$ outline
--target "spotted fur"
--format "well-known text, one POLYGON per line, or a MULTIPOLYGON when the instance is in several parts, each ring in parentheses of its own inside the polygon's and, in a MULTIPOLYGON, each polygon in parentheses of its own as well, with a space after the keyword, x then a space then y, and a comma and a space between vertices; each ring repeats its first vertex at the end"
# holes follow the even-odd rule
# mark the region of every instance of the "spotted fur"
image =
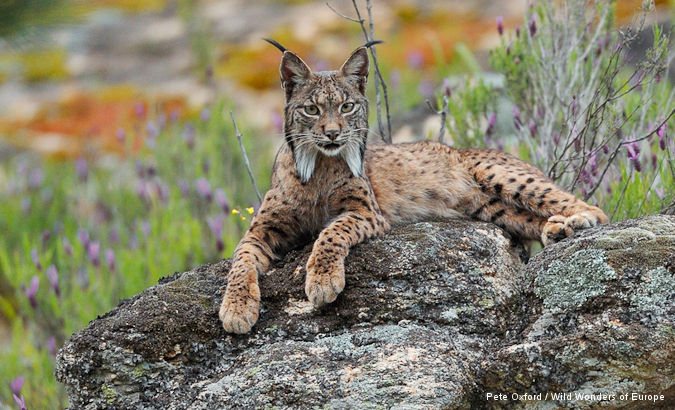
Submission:
POLYGON ((529 240, 540 240, 547 245, 571 235, 575 231, 608 221, 603 211, 580 200, 556 186, 540 170, 510 155, 492 150, 468 149, 460 150, 435 142, 374 146, 366 149, 368 106, 365 92, 368 70, 367 48, 361 47, 352 54, 339 70, 313 73, 299 57, 290 51, 284 51, 280 68, 281 80, 286 96, 284 131, 286 143, 277 153, 270 187, 247 232, 236 248, 219 316, 226 331, 236 333, 248 333, 258 318, 260 298, 257 275, 266 271, 270 263, 291 248, 316 238, 306 268, 305 293, 316 307, 334 301, 345 285, 344 260, 352 246, 387 231, 392 224, 412 222, 431 217, 465 216, 497 224, 512 235, 529 240))

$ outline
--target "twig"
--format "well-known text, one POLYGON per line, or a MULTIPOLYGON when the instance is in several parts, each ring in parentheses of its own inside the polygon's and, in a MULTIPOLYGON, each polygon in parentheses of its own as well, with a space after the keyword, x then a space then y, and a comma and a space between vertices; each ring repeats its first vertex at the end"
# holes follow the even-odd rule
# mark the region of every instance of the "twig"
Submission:
POLYGON ((447 95, 443 95, 442 102, 443 100, 442 109, 440 110, 435 110, 428 99, 426 101, 427 106, 434 112, 440 116, 440 128, 439 133, 438 142, 443 143, 444 141, 444 137, 446 126, 447 116, 448 112, 449 102, 447 95))
POLYGON ((254 188, 256 192, 259 202, 262 203, 262 197, 259 190, 254 177, 247 154, 242 141, 242 135, 239 130, 235 120, 234 115, 232 110, 230 110, 230 116, 232 120, 235 131, 236 137, 237 137, 242 154, 244 162, 251 180, 254 188))
MULTIPOLYGON (((387 87, 380 70, 375 48, 371 46, 369 48, 372 58, 375 71, 375 82, 376 100, 377 116, 379 133, 386 144, 391 144, 391 122, 387 87), (387 132, 385 133, 382 117, 382 96, 384 99, 387 123, 387 132), (379 91, 381 86, 382 92, 379 91)), ((360 10, 355 0, 351 0, 358 18, 353 18, 339 12, 326 1, 327 7, 344 19, 361 24, 360 25, 367 43, 374 40, 374 22, 372 16, 372 6, 370 0, 366 0, 366 5, 369 21, 369 29, 366 28, 365 21, 362 17, 360 10)))

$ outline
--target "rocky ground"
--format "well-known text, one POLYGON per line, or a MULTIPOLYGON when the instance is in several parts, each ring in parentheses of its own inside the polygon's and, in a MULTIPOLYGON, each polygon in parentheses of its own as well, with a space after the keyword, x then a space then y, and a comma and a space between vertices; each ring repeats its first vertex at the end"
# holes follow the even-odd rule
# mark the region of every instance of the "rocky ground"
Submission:
POLYGON ((261 278, 263 311, 253 333, 237 337, 223 332, 216 314, 230 263, 226 260, 169 276, 155 286, 130 299, 71 337, 58 354, 56 376, 67 387, 71 408, 313 408, 317 407, 344 408, 593 408, 601 406, 629 408, 666 408, 675 405, 675 307, 675 217, 660 215, 594 228, 543 250, 525 265, 523 250, 494 225, 467 221, 426 222, 395 228, 390 234, 355 247, 346 262, 347 286, 336 302, 318 311, 313 309, 303 294, 304 267, 311 247, 293 251, 261 278))

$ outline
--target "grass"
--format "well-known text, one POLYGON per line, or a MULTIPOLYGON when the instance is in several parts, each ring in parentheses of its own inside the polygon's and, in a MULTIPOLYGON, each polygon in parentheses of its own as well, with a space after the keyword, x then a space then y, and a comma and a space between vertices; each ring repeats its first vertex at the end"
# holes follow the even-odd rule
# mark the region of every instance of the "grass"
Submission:
MULTIPOLYGON (((0 232, 0 326, 7 326, 11 343, 0 345, 0 401, 11 403, 10 381, 21 374, 27 378, 22 391, 29 408, 53 408, 66 406, 66 396, 53 377, 54 351, 48 347, 51 337, 57 348, 75 331, 83 327, 98 314, 108 311, 122 298, 129 297, 156 283, 160 277, 229 255, 247 226, 250 215, 247 211, 257 200, 243 165, 239 148, 230 123, 221 114, 228 105, 222 101, 211 106, 209 119, 187 123, 167 122, 157 136, 154 148, 144 147, 138 155, 131 152, 132 137, 148 138, 146 128, 152 131, 164 113, 159 113, 153 118, 138 118, 135 127, 141 132, 125 137, 126 157, 87 161, 86 181, 82 158, 79 173, 73 161, 43 161, 27 152, 0 164, 0 232), (203 178, 211 183, 210 199, 195 189, 195 181, 203 178), (52 264, 57 269, 59 296, 45 273, 52 264), (40 279, 33 308, 27 295, 33 277, 40 279), (218 214, 222 219, 222 233, 217 239, 208 222, 210 218, 218 222, 218 214), (228 206, 217 203, 213 193, 217 187, 227 194, 228 206), (34 263, 31 250, 37 254, 40 266, 34 263), (189 149, 191 134, 194 125, 194 145, 189 149), (94 250, 96 242, 100 246, 97 258, 94 250), (180 186, 189 184, 188 193, 180 186), (225 245, 218 250, 218 239, 225 245)), ((260 143, 249 137, 244 140, 258 179, 265 189, 270 172, 271 144, 260 143)))

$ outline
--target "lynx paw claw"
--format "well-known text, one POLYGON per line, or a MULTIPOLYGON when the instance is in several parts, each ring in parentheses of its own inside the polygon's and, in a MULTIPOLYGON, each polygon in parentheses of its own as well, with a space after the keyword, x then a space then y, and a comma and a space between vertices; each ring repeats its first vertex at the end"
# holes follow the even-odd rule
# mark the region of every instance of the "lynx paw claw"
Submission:
POLYGON ((344 266, 342 262, 338 262, 332 263, 330 267, 315 264, 315 259, 312 255, 307 265, 307 272, 305 288, 306 295, 315 307, 319 307, 332 302, 336 299, 339 293, 343 290, 345 285, 344 266))
POLYGON ((259 313, 259 296, 257 299, 250 294, 233 295, 232 292, 227 291, 220 308, 219 316, 225 330, 230 333, 243 334, 248 333, 257 321, 259 313))
POLYGON ((544 247, 573 235, 577 231, 589 228, 600 224, 605 223, 609 220, 604 213, 599 208, 593 207, 591 210, 572 215, 567 217, 562 215, 554 215, 549 218, 543 228, 541 237, 544 247))

